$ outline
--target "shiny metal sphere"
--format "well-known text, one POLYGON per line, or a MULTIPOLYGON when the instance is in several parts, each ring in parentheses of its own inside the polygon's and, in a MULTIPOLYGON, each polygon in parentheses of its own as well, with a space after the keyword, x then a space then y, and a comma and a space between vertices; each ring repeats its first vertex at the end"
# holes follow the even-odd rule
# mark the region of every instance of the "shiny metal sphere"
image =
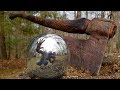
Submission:
POLYGON ((48 34, 44 35, 36 37, 33 39, 28 47, 27 54, 28 61, 27 62, 28 70, 32 70, 34 71, 33 73, 38 77, 49 78, 56 77, 63 74, 64 73, 68 63, 69 57, 69 51, 67 47, 66 42, 59 36, 55 34, 48 34))

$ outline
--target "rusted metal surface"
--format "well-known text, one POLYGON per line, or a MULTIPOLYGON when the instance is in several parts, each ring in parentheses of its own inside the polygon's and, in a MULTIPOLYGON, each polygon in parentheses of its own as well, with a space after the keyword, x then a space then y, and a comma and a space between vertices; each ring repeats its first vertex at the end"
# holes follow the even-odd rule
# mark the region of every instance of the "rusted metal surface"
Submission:
POLYGON ((115 33, 117 28, 116 24, 112 21, 104 19, 99 19, 97 18, 90 20, 83 18, 76 20, 57 20, 43 19, 33 16, 25 14, 12 14, 11 13, 10 18, 13 19, 17 17, 20 17, 31 21, 35 23, 37 23, 44 26, 59 30, 70 33, 75 33, 86 34, 90 35, 90 38, 87 40, 81 40, 70 37, 64 37, 64 39, 67 43, 68 46, 70 50, 70 64, 86 70, 89 71, 93 75, 98 75, 103 59, 106 47, 109 40, 109 39, 113 37, 115 33))
POLYGON ((81 18, 83 19, 73 20, 56 20, 46 19, 38 18, 40 17, 29 15, 20 13, 18 14, 10 14, 10 19, 13 19, 19 17, 29 20, 33 22, 47 27, 56 29, 62 31, 72 33, 85 33, 85 31, 87 27, 87 26, 90 21, 89 19, 81 18))
POLYGON ((99 73, 99 72, 102 62, 104 56, 105 48, 107 45, 108 38, 104 38, 107 40, 98 40, 95 38, 93 38, 92 36, 87 40, 80 40, 70 37, 66 37, 64 38, 67 43, 68 46, 70 50, 70 64, 78 68, 85 69, 83 70, 91 71, 89 72, 93 75, 98 75, 99 73))
POLYGON ((99 38, 99 36, 109 37, 109 39, 113 37, 115 35, 117 28, 116 24, 112 21, 104 19, 101 19, 95 18, 93 19, 92 19, 87 28, 85 32, 95 37, 95 38, 99 38))
POLYGON ((80 68, 90 71, 91 74, 94 75, 98 75, 99 73, 99 72, 103 59, 106 47, 107 47, 107 43, 109 40, 109 39, 113 37, 116 31, 117 27, 114 22, 103 19, 93 19, 89 24, 86 30, 87 33, 90 34, 90 38, 87 40, 80 40, 70 37, 66 37, 64 38, 67 43, 67 44, 69 47, 71 56, 70 60, 70 64, 74 66, 78 66, 76 67, 80 68))

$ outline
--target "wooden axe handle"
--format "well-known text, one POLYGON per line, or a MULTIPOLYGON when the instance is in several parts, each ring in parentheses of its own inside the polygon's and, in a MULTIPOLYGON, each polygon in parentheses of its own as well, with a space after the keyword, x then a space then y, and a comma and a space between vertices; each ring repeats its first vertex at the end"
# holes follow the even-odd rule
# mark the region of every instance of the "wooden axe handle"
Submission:
POLYGON ((84 34, 88 24, 89 24, 90 20, 85 18, 83 18, 76 20, 59 20, 45 19, 35 16, 31 15, 28 15, 24 13, 11 13, 9 16, 9 17, 11 20, 16 18, 19 17, 23 18, 38 24, 51 28, 62 31, 70 33, 79 33, 84 34))

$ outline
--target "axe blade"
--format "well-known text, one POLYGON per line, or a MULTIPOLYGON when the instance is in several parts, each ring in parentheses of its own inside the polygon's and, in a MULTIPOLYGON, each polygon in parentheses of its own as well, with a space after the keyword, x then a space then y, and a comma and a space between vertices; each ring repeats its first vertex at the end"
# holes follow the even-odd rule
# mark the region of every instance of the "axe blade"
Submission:
POLYGON ((89 71, 91 75, 98 75, 99 73, 100 68, 102 63, 105 51, 107 45, 108 39, 107 37, 100 37, 100 39, 97 39, 91 36, 90 37, 88 40, 81 40, 74 38, 70 37, 66 37, 64 38, 70 50, 70 65, 74 66, 78 68, 80 68, 84 70, 89 71))

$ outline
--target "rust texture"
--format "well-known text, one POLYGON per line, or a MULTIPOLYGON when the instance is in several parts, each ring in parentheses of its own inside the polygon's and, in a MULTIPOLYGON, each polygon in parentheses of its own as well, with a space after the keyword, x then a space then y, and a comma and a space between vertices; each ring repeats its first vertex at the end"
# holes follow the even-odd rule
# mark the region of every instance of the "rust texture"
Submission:
POLYGON ((89 22, 91 21, 89 20, 84 18, 77 20, 56 20, 46 19, 38 18, 40 17, 29 15, 20 13, 18 14, 10 14, 10 19, 13 19, 19 17, 26 19, 38 24, 51 28, 66 32, 73 33, 85 33, 85 31, 89 22))
POLYGON ((97 19, 98 18, 91 20, 91 21, 88 26, 86 30, 87 33, 90 34, 90 38, 87 40, 81 40, 70 37, 65 37, 64 39, 67 43, 68 46, 70 50, 70 56, 71 56, 70 60, 70 64, 74 66, 78 66, 76 67, 80 68, 90 71, 91 74, 94 75, 98 75, 99 73, 99 72, 103 59, 106 47, 107 47, 107 42, 108 44, 109 39, 113 37, 116 31, 117 27, 115 23, 111 21, 103 19, 97 19))
POLYGON ((64 39, 66 42, 70 50, 70 64, 77 67, 81 68, 88 71, 93 75, 98 75, 103 59, 106 47, 109 40, 111 38, 115 35, 117 28, 116 24, 112 21, 104 19, 101 19, 95 18, 91 20, 83 18, 76 20, 59 20, 43 19, 33 16, 25 14, 11 14, 10 17, 10 19, 15 19, 13 18, 20 17, 29 20, 35 23, 37 23, 44 26, 59 30, 70 33, 77 33, 90 35, 90 38, 87 40, 80 40, 72 37, 66 36, 68 37, 64 37, 64 39))
POLYGON ((102 39, 99 40, 91 36, 88 40, 79 40, 75 38, 69 37, 65 37, 64 39, 67 43, 68 46, 70 50, 70 64, 78 68, 85 69, 83 70, 91 71, 89 72, 93 75, 98 75, 99 73, 99 72, 102 62, 104 56, 105 48, 107 45, 108 38, 107 37, 102 40, 102 39))

